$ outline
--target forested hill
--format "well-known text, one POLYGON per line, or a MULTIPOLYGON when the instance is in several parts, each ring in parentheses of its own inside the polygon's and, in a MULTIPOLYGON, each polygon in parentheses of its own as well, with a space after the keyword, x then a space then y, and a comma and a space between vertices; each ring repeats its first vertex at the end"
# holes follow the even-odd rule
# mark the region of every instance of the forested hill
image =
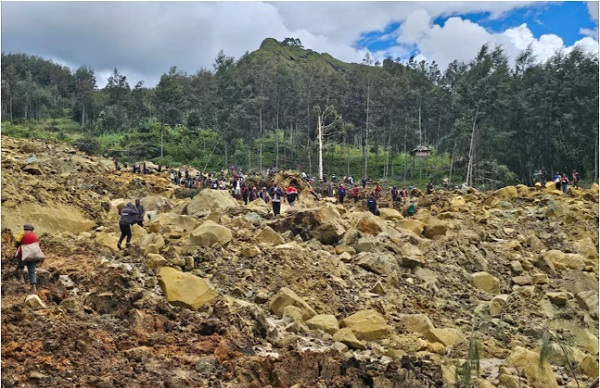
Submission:
POLYGON ((211 69, 200 69, 194 74, 183 73, 174 66, 162 76, 157 86, 132 85, 116 68, 106 85, 97 85, 94 68, 69 69, 38 57, 21 54, 2 54, 2 111, 3 133, 21 136, 55 137, 67 141, 77 141, 81 147, 131 161, 146 159, 171 165, 188 163, 202 169, 218 169, 235 164, 248 170, 272 167, 301 169, 316 175, 318 155, 317 129, 320 121, 324 132, 325 174, 384 177, 398 181, 435 179, 448 174, 454 182, 465 182, 483 188, 518 182, 529 183, 533 172, 543 166, 550 172, 577 169, 590 181, 598 174, 598 58, 576 49, 558 53, 540 64, 528 50, 510 61, 502 49, 483 46, 471 62, 454 62, 442 70, 434 63, 387 59, 379 63, 366 56, 361 64, 350 64, 305 48, 298 39, 288 38, 281 42, 270 38, 264 40, 259 49, 236 59, 219 52, 211 69), (433 158, 411 160, 410 151, 420 144, 433 148, 433 158))

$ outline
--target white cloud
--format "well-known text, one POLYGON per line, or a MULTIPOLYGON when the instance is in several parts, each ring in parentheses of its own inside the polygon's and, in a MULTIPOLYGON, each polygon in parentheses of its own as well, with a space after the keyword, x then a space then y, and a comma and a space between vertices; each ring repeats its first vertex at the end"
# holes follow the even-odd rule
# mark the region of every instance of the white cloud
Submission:
POLYGON ((588 1, 587 3, 587 7, 591 17, 597 24, 599 20, 599 2, 597 1, 588 1))
MULTIPOLYGON (((211 68, 218 51, 223 49, 226 54, 238 58, 246 52, 256 50, 264 38, 271 37, 280 40, 286 37, 299 37, 306 47, 319 52, 325 52, 345 62, 361 62, 366 51, 354 48, 361 34, 370 31, 381 31, 392 22, 401 22, 401 28, 387 36, 398 39, 400 44, 372 56, 380 60, 386 56, 405 57, 416 47, 420 56, 445 64, 454 59, 468 60, 473 57, 482 44, 499 41, 515 52, 532 43, 540 53, 545 53, 560 43, 552 36, 535 39, 525 25, 499 34, 490 34, 481 26, 456 16, 471 12, 490 12, 490 18, 497 18, 517 8, 542 6, 541 2, 461 2, 153 2, 3 2, 2 7, 2 50, 6 52, 23 52, 60 60, 73 68, 85 65, 95 68, 99 86, 103 87, 114 66, 127 77, 132 88, 140 79, 148 86, 156 85, 162 73, 175 65, 182 71, 193 73, 202 68, 211 68), (439 16, 450 17, 443 26, 434 25, 432 21, 439 16)), ((598 2, 588 6, 593 17, 598 18, 598 2)), ((592 51, 593 41, 582 39, 581 45, 592 51)))
MULTIPOLYGON (((433 24, 433 18, 424 10, 418 10, 413 12, 399 28, 397 32, 397 43, 405 47, 417 47, 420 56, 430 61, 435 60, 443 70, 453 60, 467 61, 473 58, 483 44, 501 45, 509 59, 513 59, 530 45, 538 60, 542 61, 548 59, 559 49, 564 48, 568 52, 572 47, 564 47, 564 42, 560 37, 554 34, 545 34, 536 39, 525 23, 500 33, 491 33, 476 23, 457 17, 451 17, 441 26, 433 24)), ((598 41, 587 37, 576 43, 588 52, 598 54, 598 41)))

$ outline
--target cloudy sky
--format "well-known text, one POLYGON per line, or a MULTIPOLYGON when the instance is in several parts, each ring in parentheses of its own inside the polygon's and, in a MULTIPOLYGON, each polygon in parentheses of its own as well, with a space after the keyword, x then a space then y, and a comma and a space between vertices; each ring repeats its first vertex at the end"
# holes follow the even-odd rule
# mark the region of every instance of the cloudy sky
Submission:
POLYGON ((142 79, 146 86, 154 86, 162 74, 174 65, 188 73, 194 73, 201 68, 210 69, 220 49, 237 59, 246 52, 256 50, 265 37, 281 40, 286 37, 300 38, 305 47, 320 52, 326 52, 343 61, 360 62, 367 51, 380 60, 388 56, 405 60, 412 55, 418 59, 435 60, 443 70, 454 59, 469 61, 483 44, 501 44, 511 59, 530 44, 539 60, 545 60, 561 47, 568 51, 578 44, 587 52, 598 53, 598 2, 301 2, 17 2, 3 2, 1 8, 1 47, 3 52, 35 54, 75 69, 81 65, 91 66, 96 72, 99 87, 104 87, 108 76, 114 67, 127 76, 131 87, 142 79))

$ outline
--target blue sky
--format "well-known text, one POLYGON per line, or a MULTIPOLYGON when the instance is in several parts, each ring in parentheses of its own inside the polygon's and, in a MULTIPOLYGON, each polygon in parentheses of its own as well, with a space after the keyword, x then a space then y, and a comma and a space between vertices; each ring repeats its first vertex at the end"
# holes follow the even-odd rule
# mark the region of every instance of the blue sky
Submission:
POLYGON ((578 45, 589 53, 598 54, 598 2, 444 1, 333 1, 301 2, 296 1, 264 2, 189 1, 184 2, 74 1, 38 2, 6 1, 1 3, 2 21, 2 51, 9 53, 26 53, 40 56, 75 69, 81 66, 90 66, 95 70, 99 86, 103 88, 114 67, 127 76, 131 86, 142 79, 148 87, 154 85, 172 65, 189 74, 202 68, 211 69, 219 50, 237 59, 246 52, 258 49, 266 37, 282 40, 288 37, 299 38, 305 47, 321 53, 327 53, 343 61, 360 63, 367 52, 377 61, 389 56, 406 60, 412 55, 418 60, 436 61, 442 71, 454 60, 469 62, 484 44, 501 45, 509 59, 514 58, 524 49, 531 47, 539 61, 544 61, 560 49, 567 51, 578 45))

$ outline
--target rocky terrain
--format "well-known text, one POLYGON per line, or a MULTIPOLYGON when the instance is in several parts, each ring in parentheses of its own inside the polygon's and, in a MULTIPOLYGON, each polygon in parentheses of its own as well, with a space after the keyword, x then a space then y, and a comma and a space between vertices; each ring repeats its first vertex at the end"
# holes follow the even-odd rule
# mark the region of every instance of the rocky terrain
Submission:
POLYGON ((598 378, 598 188, 571 189, 566 196, 550 188, 506 187, 495 192, 462 191, 440 192, 417 198, 419 212, 409 219, 385 197, 381 202, 381 218, 366 212, 365 202, 337 204, 333 199, 316 199, 292 171, 274 177, 285 187, 292 181, 300 187, 300 200, 293 209, 283 205, 282 214, 274 218, 260 199, 246 206, 219 190, 190 191, 171 185, 166 175, 137 175, 124 171, 114 172, 111 160, 87 156, 63 144, 2 137, 2 387, 90 387, 373 387, 585 387, 598 378), (30 295, 29 286, 16 282, 13 239, 25 222, 34 224, 47 258, 40 266, 37 296, 30 295), (131 248, 118 251, 118 208, 139 197, 151 218, 142 227, 134 226, 131 248), (478 360, 480 368, 468 368, 478 360))

